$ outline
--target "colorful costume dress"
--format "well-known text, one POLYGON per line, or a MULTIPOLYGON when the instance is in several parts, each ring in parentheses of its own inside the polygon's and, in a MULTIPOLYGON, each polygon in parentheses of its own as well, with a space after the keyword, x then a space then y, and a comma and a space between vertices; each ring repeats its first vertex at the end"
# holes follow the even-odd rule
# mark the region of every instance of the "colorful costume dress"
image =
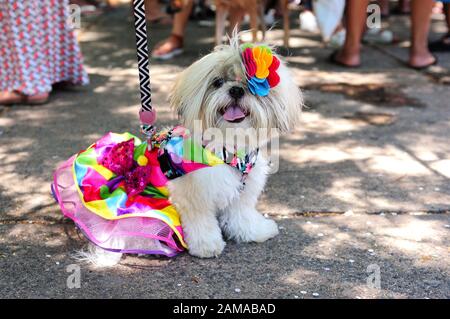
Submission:
POLYGON ((74 156, 60 166, 55 173, 52 187, 53 193, 65 215, 74 221, 90 241, 107 250, 128 253, 158 254, 172 256, 184 250, 187 246, 183 238, 183 233, 178 212, 169 200, 168 181, 199 169, 226 163, 239 169, 244 175, 248 174, 256 161, 257 151, 247 154, 239 152, 232 154, 223 153, 222 159, 195 142, 186 129, 179 126, 169 130, 163 131, 153 136, 150 149, 147 142, 142 142, 136 137, 128 133, 121 134, 109 133, 85 150, 74 156))

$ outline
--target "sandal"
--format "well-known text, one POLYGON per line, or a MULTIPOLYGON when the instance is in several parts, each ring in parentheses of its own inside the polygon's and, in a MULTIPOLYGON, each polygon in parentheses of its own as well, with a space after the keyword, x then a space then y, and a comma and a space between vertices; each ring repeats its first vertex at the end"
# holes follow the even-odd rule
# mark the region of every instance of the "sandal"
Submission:
POLYGON ((161 60, 167 60, 172 58, 183 53, 184 52, 183 47, 183 37, 178 35, 172 34, 169 38, 157 44, 155 49, 153 50, 152 55, 153 58, 161 60), (173 43, 177 43, 177 45, 173 45, 173 43))
POLYGON ((16 105, 20 104, 25 105, 39 105, 43 104, 47 102, 49 98, 49 93, 41 93, 29 96, 19 93, 21 92, 14 91, 12 92, 0 92, 0 105, 16 105))
POLYGON ((438 64, 438 58, 434 55, 433 54, 434 60, 434 61, 428 64, 421 66, 414 66, 407 62, 406 64, 407 66, 408 67, 414 70, 420 71, 425 70, 432 66, 434 66, 438 64))
POLYGON ((37 94, 30 96, 25 96, 25 100, 24 104, 31 105, 41 105, 47 103, 49 99, 49 93, 39 93, 41 94, 37 94))

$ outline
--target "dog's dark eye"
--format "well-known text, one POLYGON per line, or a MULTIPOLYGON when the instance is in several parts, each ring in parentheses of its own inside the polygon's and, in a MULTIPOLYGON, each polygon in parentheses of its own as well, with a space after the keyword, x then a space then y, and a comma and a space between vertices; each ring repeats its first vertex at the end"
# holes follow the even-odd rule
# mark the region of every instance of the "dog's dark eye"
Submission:
POLYGON ((216 88, 220 88, 224 83, 225 82, 223 78, 217 78, 213 81, 212 85, 216 88))

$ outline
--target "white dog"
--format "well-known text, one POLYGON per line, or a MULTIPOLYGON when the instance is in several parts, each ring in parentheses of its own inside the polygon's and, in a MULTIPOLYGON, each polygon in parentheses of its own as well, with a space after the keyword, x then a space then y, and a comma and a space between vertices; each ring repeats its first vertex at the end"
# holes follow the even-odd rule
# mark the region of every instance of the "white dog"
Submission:
MULTIPOLYGON (((285 65, 282 61, 277 71, 280 78, 279 84, 270 89, 269 95, 261 96, 252 94, 248 87, 246 71, 242 58, 242 48, 239 44, 238 38, 234 36, 229 45, 219 46, 211 53, 202 58, 183 71, 178 78, 171 95, 171 104, 180 116, 181 124, 194 132, 197 119, 201 121, 204 132, 211 128, 219 129, 227 136, 225 132, 252 129, 274 128, 281 133, 287 132, 295 125, 302 107, 302 95, 285 65)), ((204 258, 219 256, 225 247, 224 237, 240 242, 263 242, 277 235, 278 228, 275 222, 262 216, 256 209, 257 200, 264 187, 268 170, 268 161, 259 154, 254 167, 245 179, 245 186, 242 182, 242 173, 234 167, 224 164, 201 169, 169 181, 170 199, 179 212, 190 255, 204 258)), ((105 265, 116 263, 120 258, 120 253, 108 253, 92 245, 90 260, 105 265)), ((255 145, 244 141, 242 146, 249 150, 262 145, 255 145)), ((234 143, 227 139, 224 144, 234 143)), ((259 144, 268 142, 258 140, 259 144)))

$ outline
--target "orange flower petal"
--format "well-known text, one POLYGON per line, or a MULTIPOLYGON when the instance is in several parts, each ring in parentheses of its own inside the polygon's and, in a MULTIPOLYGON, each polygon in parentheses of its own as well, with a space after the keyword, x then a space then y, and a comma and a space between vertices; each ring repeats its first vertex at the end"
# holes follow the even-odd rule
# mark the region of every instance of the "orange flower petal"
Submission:
POLYGON ((273 59, 273 56, 271 52, 268 48, 260 46, 257 46, 252 49, 253 54, 255 62, 256 62, 257 68, 255 75, 260 79, 262 79, 266 78, 269 74, 269 67, 272 63, 273 59))

